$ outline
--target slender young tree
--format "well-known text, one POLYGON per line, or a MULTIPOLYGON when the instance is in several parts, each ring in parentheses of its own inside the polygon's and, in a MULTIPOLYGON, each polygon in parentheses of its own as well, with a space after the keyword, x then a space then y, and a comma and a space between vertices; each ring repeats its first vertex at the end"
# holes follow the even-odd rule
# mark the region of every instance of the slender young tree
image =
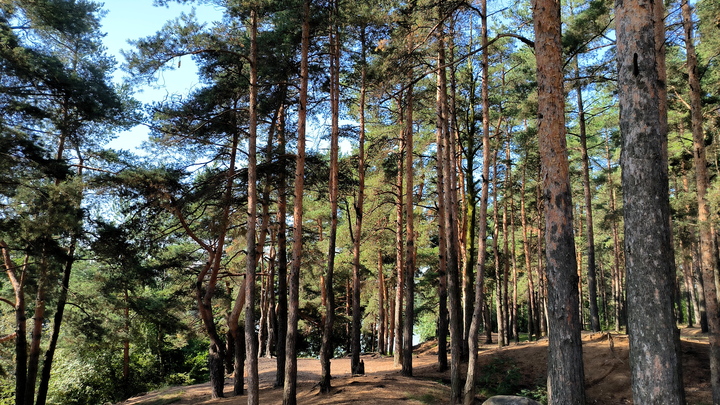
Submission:
POLYGON ((628 330, 630 339, 631 382, 634 402, 641 404, 681 404, 685 403, 679 369, 679 335, 676 331, 672 300, 675 276, 670 264, 673 260, 671 247, 667 153, 667 121, 664 44, 665 32, 663 3, 643 0, 616 2, 618 81, 620 109, 620 127, 623 138, 622 153, 622 176, 625 229, 625 256, 627 275, 628 330))
POLYGON ((560 2, 556 0, 533 0, 533 11, 537 65, 538 97, 538 134, 543 180, 543 197, 546 230, 545 237, 547 264, 547 307, 549 323, 548 328, 549 345, 548 364, 548 404, 580 405, 585 404, 584 373, 582 356, 580 315, 578 309, 578 280, 573 231, 573 215, 565 130, 563 78, 563 69, 564 60, 562 55, 561 36, 560 2))

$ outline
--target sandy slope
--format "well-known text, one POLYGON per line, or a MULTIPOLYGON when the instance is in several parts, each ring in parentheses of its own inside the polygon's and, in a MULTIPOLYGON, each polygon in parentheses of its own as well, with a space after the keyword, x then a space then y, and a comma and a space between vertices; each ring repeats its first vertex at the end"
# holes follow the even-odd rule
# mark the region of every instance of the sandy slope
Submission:
MULTIPOLYGON (((449 372, 437 373, 436 352, 433 344, 427 343, 419 347, 413 360, 414 378, 402 377, 393 364, 393 359, 374 355, 363 355, 367 374, 363 376, 350 376, 349 358, 332 360, 333 390, 329 395, 320 395, 317 385, 320 369, 319 361, 314 359, 300 359, 298 363, 298 404, 445 404, 449 395, 449 372)), ((616 405, 632 403, 628 359, 628 340, 626 335, 600 333, 584 333, 583 344, 588 404, 616 405)), ((492 345, 483 345, 480 355, 480 364, 487 385, 495 386, 510 372, 516 385, 532 389, 545 383, 547 340, 543 339, 536 342, 525 342, 502 348, 492 345)), ((697 329, 683 329, 683 371, 688 405, 711 405, 707 336, 700 335, 697 329)), ((245 396, 233 397, 229 379, 225 390, 227 398, 210 400, 208 384, 169 388, 127 400, 123 405, 198 404, 245 404, 245 396)), ((261 386, 260 398, 262 404, 282 404, 282 389, 272 388, 275 377, 275 360, 262 358, 259 365, 261 386)), ((479 404, 487 393, 480 391, 477 397, 479 404)))

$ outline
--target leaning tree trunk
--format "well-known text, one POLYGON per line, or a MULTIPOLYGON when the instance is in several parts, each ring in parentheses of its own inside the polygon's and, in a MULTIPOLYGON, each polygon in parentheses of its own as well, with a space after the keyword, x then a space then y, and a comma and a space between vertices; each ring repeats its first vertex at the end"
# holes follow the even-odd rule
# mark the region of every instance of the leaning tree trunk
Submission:
POLYGON ((672 303, 675 277, 670 264, 673 260, 671 246, 668 172, 667 159, 667 120, 664 58, 664 28, 663 2, 629 1, 616 4, 618 79, 620 110, 620 127, 623 140, 621 161, 625 228, 625 249, 626 255, 628 326, 630 341, 631 382, 634 402, 640 404, 684 404, 684 397, 680 374, 679 343, 672 303))
POLYGON ((543 193, 546 227, 545 239, 547 263, 547 306, 549 323, 548 384, 548 404, 585 404, 584 374, 580 331, 581 327, 578 309, 577 268, 572 223, 572 204, 565 131, 563 76, 563 60, 561 38, 560 2, 556 0, 534 0, 533 4, 538 90, 538 125, 539 149, 543 175, 543 193))

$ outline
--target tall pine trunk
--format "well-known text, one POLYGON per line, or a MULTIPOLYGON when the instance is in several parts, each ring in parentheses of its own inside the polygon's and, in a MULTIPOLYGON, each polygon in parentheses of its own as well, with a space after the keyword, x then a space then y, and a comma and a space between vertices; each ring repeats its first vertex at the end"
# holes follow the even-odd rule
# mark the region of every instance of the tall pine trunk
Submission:
POLYGON ((504 312, 502 302, 503 298, 502 283, 502 265, 500 259, 499 241, 500 233, 498 195, 498 173, 497 150, 495 150, 493 156, 493 191, 492 195, 493 205, 493 226, 492 245, 494 264, 495 282, 494 286, 495 292, 495 297, 497 333, 497 343, 499 347, 505 346, 505 331, 504 312))
POLYGON ((578 281, 572 222, 573 215, 565 130, 563 79, 563 60, 561 38, 560 2, 556 0, 533 0, 533 9, 538 89, 538 126, 539 148, 543 177, 543 197, 546 228, 545 239, 547 263, 547 305, 548 317, 552 322, 549 326, 548 381, 548 404, 585 404, 584 375, 578 307, 579 300, 577 286, 578 281))
MULTIPOLYGON (((287 206, 286 183, 287 179, 286 170, 281 170, 278 179, 278 206, 277 221, 278 225, 277 236, 278 260, 278 286, 276 316, 277 325, 276 348, 276 374, 275 387, 282 387, 284 384, 285 370, 285 360, 287 329, 288 307, 287 264, 287 206)), ((283 108, 278 118, 278 140, 279 148, 278 155, 284 160, 286 157, 285 108, 283 108)))
MULTIPOLYGON (((385 298, 386 292, 382 250, 378 249, 378 260, 377 264, 378 278, 378 350, 379 354, 384 355, 386 354, 386 329, 387 323, 385 306, 386 308, 385 298)), ((379 242, 377 246, 380 246, 379 242)))
POLYGON ((340 48, 338 27, 335 19, 337 15, 337 3, 333 1, 332 6, 333 19, 329 41, 330 45, 330 97, 331 119, 330 178, 329 190, 330 206, 330 230, 328 244, 328 261, 324 280, 325 284, 324 288, 327 296, 324 318, 322 341, 320 353, 321 370, 320 393, 329 393, 331 388, 331 361, 334 351, 332 340, 335 317, 335 301, 333 285, 336 249, 338 214, 338 186, 339 124, 339 96, 340 48))
MULTIPOLYGON (((358 180, 357 199, 355 205, 355 214, 356 218, 353 241, 353 276, 352 311, 351 364, 351 374, 364 374, 364 370, 360 368, 360 338, 361 330, 360 275, 360 260, 365 190, 365 134, 366 72, 366 29, 363 25, 360 32, 361 38, 361 78, 359 108, 359 124, 360 128, 358 147, 358 180)), ((380 315, 379 340, 384 339, 384 319, 382 315, 383 305, 381 290, 379 297, 380 298, 379 309, 380 315)), ((384 353, 384 343, 380 343, 380 351, 384 353)), ((382 262, 380 257, 380 272, 382 272, 382 262)))
POLYGON ((714 238, 714 229, 707 197, 707 192, 709 185, 709 179, 704 139, 701 92, 693 33, 692 9, 688 1, 684 0, 682 4, 682 12, 686 49, 688 80, 690 88, 691 114, 691 125, 693 137, 693 154, 695 166, 698 214, 697 218, 700 242, 701 262, 709 333, 711 381, 714 403, 720 403, 720 315, 716 290, 717 254, 717 249, 714 238))
MULTIPOLYGON (((396 276, 396 282, 394 320, 394 366, 398 367, 401 365, 403 353, 402 347, 403 335, 403 294, 405 274, 403 265, 404 261, 403 240, 403 200, 404 202, 403 184, 404 162, 402 158, 402 152, 405 148, 404 143, 404 137, 401 135, 398 157, 398 169, 395 186, 396 198, 395 248, 396 256, 395 264, 396 276)), ((401 123, 404 122, 403 114, 401 111, 401 123)), ((398 102, 399 107, 402 103, 398 102)))
POLYGON ((600 331, 600 323, 597 294, 597 275, 595 255, 594 229, 593 220, 592 200, 590 180, 590 169, 587 142, 587 134, 584 105, 582 93, 582 86, 580 78, 580 69, 578 65, 578 57, 575 58, 576 70, 576 93, 578 112, 580 149, 583 174, 582 180, 584 193, 585 212, 587 239, 587 272, 588 294, 591 330, 594 332, 600 331))
POLYGON ((413 165, 413 87, 411 84, 407 90, 405 110, 406 114, 404 135, 405 139, 405 195, 406 229, 405 278, 405 318, 403 338, 402 375, 407 376, 412 376, 412 344, 414 320, 414 291, 415 259, 416 255, 415 244, 414 217, 413 178, 414 174, 413 165))
POLYGON ((283 405, 295 405, 297 401, 297 351, 296 346, 299 316, 299 282, 302 254, 302 236, 303 202, 305 167, 306 126, 309 71, 310 13, 310 0, 303 0, 302 13, 301 54, 300 69, 300 83, 297 132, 298 136, 294 188, 293 235, 293 255, 288 288, 288 305, 287 332, 285 344, 285 356, 286 354, 283 399, 283 405))
MULTIPOLYGON (((532 340, 534 335, 538 333, 535 320, 536 316, 535 290, 533 272, 531 261, 530 243, 528 233, 529 224, 528 226, 525 200, 526 192, 526 165, 523 165, 521 182, 520 211, 522 231, 523 241, 523 252, 525 259, 525 270, 528 283, 528 339, 532 340)), ((527 151, 526 153, 526 163, 527 161, 527 151)))
POLYGON ((256 269, 258 253, 256 245, 257 199, 257 129, 258 115, 257 111, 258 83, 257 33, 258 29, 257 11, 253 9, 250 13, 250 80, 248 156, 247 210, 248 214, 247 225, 247 245, 245 293, 245 330, 246 364, 248 405, 259 405, 258 352, 258 341, 256 335, 254 306, 255 302, 256 280, 256 269))
POLYGON ((487 214, 489 191, 490 141, 489 114, 490 109, 489 92, 489 59, 487 19, 487 0, 480 0, 481 29, 482 61, 482 80, 481 87, 482 109, 482 147, 483 153, 482 174, 481 178, 482 184, 479 209, 477 214, 478 218, 478 241, 474 296, 474 307, 468 335, 469 354, 466 379, 462 395, 462 404, 469 405, 474 402, 479 368, 477 363, 480 323, 485 319, 486 333, 490 333, 490 323, 485 302, 485 293, 484 289, 485 279, 485 266, 487 251, 487 214))
POLYGON ((616 3, 618 79, 620 110, 620 127, 623 140, 621 160, 625 227, 625 254, 627 277, 628 328, 630 345, 631 382, 634 402, 640 404, 684 404, 684 397, 680 374, 679 343, 672 303, 675 277, 670 264, 673 260, 671 247, 669 193, 667 155, 667 119, 664 58, 665 25, 663 3, 634 0, 616 3))
POLYGON ((439 69, 436 75, 436 143, 437 147, 436 162, 438 200, 437 205, 439 248, 438 267, 438 298, 439 302, 438 325, 438 371, 444 371, 448 369, 447 346, 447 339, 449 331, 448 293, 447 254, 448 254, 447 241, 446 214, 447 216, 446 200, 443 196, 444 192, 444 185, 447 180, 445 176, 443 159, 445 146, 444 135, 445 122, 443 112, 443 104, 446 99, 443 94, 445 87, 445 69, 440 67, 444 65, 444 40, 442 32, 438 32, 438 51, 437 62, 439 69))

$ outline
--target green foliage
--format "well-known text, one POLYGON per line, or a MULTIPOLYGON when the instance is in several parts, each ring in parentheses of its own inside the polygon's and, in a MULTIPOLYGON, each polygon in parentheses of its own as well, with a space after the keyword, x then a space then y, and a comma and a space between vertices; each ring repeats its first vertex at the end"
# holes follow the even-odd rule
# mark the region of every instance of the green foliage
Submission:
POLYGON ((548 404, 548 397, 547 390, 546 386, 538 386, 533 389, 521 389, 517 395, 529 398, 534 400, 544 405, 548 404))
POLYGON ((498 356, 493 358, 490 362, 482 367, 478 380, 478 386, 487 393, 487 396, 498 395, 509 395, 517 393, 520 388, 520 379, 521 375, 519 369, 512 359, 502 356, 498 356))
POLYGON ((157 398, 150 400, 138 402, 139 405, 167 405, 172 404, 178 402, 182 400, 183 392, 178 392, 180 393, 162 395, 157 398))

